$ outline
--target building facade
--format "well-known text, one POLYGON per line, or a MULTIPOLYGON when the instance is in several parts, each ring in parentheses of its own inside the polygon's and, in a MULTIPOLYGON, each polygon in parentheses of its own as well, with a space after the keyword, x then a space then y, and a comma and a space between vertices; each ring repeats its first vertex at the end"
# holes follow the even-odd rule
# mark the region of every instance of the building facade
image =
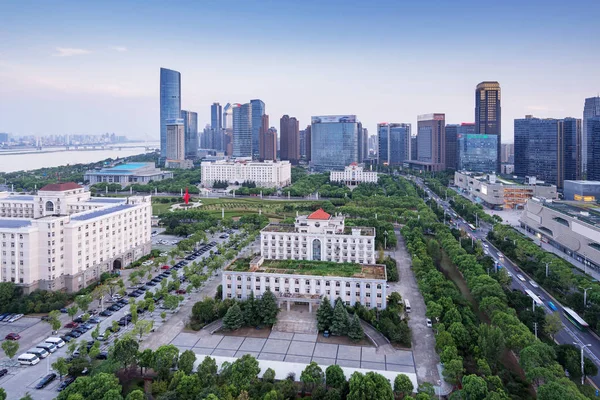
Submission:
MULTIPOLYGON (((497 155, 501 154, 501 90, 498 81, 485 81, 478 84, 475 91, 475 125, 476 133, 481 134, 494 135, 498 135, 497 144, 497 155)), ((500 160, 498 156, 496 173, 500 173, 500 160)))
POLYGON ((289 117, 288 115, 284 115, 280 120, 280 159, 290 161, 290 164, 297 165, 300 159, 300 146, 299 121, 294 117, 289 117))
POLYGON ((184 123, 183 119, 179 118, 178 119, 168 120, 167 123, 167 146, 166 159, 176 161, 185 159, 185 155, 186 151, 185 146, 185 132, 184 123))
POLYGON ((233 104, 233 157, 252 157, 252 107, 250 103, 244 104, 233 104))
POLYGON ((36 195, 28 196, 0 193, 0 237, 2 241, 0 256, 0 282, 13 282, 22 287, 26 294, 36 289, 77 291, 98 280, 102 273, 125 267, 151 251, 151 196, 133 196, 126 198, 92 198, 84 188, 74 183, 48 184, 39 190, 36 195), (8 209, 20 211, 7 212, 8 209))
POLYGON ((330 182, 340 182, 348 186, 355 186, 361 183, 378 183, 378 176, 377 172, 367 171, 364 170, 364 166, 354 163, 349 166, 345 167, 344 171, 330 171, 330 182))
POLYGON ((266 114, 265 108, 265 104, 262 100, 256 99, 250 100, 251 110, 251 114, 252 148, 252 156, 257 160, 259 156, 259 143, 260 133, 262 121, 262 116, 266 114))
POLYGON ((358 162, 359 154, 359 124, 356 120, 356 115, 332 115, 330 116, 313 116, 311 120, 311 165, 317 171, 321 171, 340 170, 354 162, 358 162))
POLYGON ((377 125, 378 137, 378 163, 382 165, 401 166, 405 160, 410 159, 410 150, 411 124, 401 123, 381 123, 377 125))
POLYGON ((498 135, 474 134, 458 134, 456 150, 457 154, 457 170, 462 171, 468 171, 484 173, 496 173, 498 155, 497 152, 497 143, 498 135))
POLYGON ((123 188, 132 184, 147 184, 151 182, 156 182, 173 178, 173 172, 167 171, 163 171, 155 167, 154 163, 128 163, 122 164, 112 167, 103 168, 99 170, 89 170, 84 173, 84 181, 88 181, 91 186, 98 183, 118 183, 123 188))
POLYGON ((181 75, 178 71, 162 68, 160 70, 160 153, 162 158, 166 157, 167 151, 167 121, 181 117, 181 75))
POLYGON ((441 113, 431 114, 419 115, 417 119, 417 163, 421 165, 424 170, 433 172, 445 170, 445 114, 441 113))
POLYGON ((591 161, 589 151, 589 147, 593 142, 594 138, 589 136, 588 131, 588 119, 596 117, 600 117, 600 96, 585 98, 583 115, 582 136, 582 167, 583 173, 587 172, 588 159, 591 161))
POLYGON ((289 161, 266 161, 262 162, 254 161, 229 161, 222 160, 213 162, 201 162, 201 180, 203 187, 212 187, 215 181, 226 181, 230 184, 235 185, 240 185, 244 182, 255 182, 257 187, 268 187, 281 188, 291 184, 291 166, 289 161))
POLYGON ((197 158, 198 154, 198 124, 197 113, 189 111, 183 110, 181 112, 181 118, 183 119, 184 129, 184 139, 185 159, 193 159, 197 158))

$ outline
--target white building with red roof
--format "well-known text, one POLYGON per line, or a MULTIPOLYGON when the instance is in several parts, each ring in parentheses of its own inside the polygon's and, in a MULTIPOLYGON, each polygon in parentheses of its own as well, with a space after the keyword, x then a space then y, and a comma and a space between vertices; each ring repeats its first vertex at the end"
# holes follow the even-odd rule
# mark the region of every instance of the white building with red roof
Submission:
POLYGON ((330 171, 330 182, 341 182, 348 186, 355 186, 361 183, 378 183, 378 176, 377 172, 369 171, 365 171, 363 164, 351 163, 350 165, 345 167, 344 171, 330 171))

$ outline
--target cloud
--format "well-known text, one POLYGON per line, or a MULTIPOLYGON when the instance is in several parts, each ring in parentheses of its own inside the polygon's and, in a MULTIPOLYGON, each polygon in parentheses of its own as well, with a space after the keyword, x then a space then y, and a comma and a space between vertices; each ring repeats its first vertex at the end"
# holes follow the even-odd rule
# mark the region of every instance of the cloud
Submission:
POLYGON ((92 52, 91 51, 84 49, 73 48, 69 48, 57 47, 56 49, 57 53, 53 54, 54 56, 63 57, 68 57, 73 56, 90 54, 92 52))
POLYGON ((112 46, 111 49, 118 52, 126 52, 128 51, 127 47, 121 46, 112 46))

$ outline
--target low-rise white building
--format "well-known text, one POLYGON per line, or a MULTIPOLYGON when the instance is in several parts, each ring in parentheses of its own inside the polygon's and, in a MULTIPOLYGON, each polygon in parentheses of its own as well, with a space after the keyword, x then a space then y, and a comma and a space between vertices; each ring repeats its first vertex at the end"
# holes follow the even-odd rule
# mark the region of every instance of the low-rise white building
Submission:
POLYGON ((264 162, 240 160, 231 161, 219 160, 221 161, 207 162, 201 162, 201 178, 203 187, 211 187, 215 181, 226 181, 230 184, 236 185, 240 185, 244 182, 254 182, 257 187, 270 187, 279 188, 287 186, 291 183, 291 165, 289 161, 264 161, 264 162))
POLYGON ((26 293, 36 289, 77 291, 98 279, 103 272, 122 268, 151 251, 151 196, 133 196, 126 198, 94 198, 80 186, 72 182, 46 185, 35 195, 29 196, 0 193, 0 282, 12 282, 23 287, 26 293))
POLYGON ((364 170, 364 166, 356 163, 353 163, 345 167, 344 171, 330 171, 330 182, 341 182, 349 186, 355 186, 361 183, 378 183, 378 176, 377 172, 367 171, 364 170))
POLYGON ((266 259, 287 259, 344 262, 363 264, 375 264, 376 259, 375 242, 375 229, 371 227, 346 227, 344 216, 333 216, 320 209, 307 216, 297 216, 294 225, 270 224, 261 230, 261 255, 266 259))

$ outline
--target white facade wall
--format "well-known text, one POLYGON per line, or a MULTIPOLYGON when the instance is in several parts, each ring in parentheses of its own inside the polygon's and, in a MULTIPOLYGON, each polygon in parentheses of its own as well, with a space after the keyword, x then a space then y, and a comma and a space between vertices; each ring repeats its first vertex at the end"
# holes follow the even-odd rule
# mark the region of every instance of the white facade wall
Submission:
MULTIPOLYGON (((386 308, 386 302, 387 292, 385 279, 329 277, 308 275, 286 274, 255 272, 237 272, 224 270, 222 276, 223 299, 230 298, 241 300, 247 299, 251 292, 256 298, 261 297, 268 287, 277 298, 286 293, 301 295, 314 295, 327 296, 333 305, 338 296, 348 305, 359 303, 366 307, 382 309, 386 308)), ((294 298, 281 297, 281 299, 294 301, 294 298)))
POLYGON ((268 162, 220 161, 214 162, 201 162, 201 171, 202 185, 206 187, 211 187, 215 181, 226 181, 232 184, 236 183, 241 184, 246 181, 255 182, 258 187, 274 187, 279 188, 287 186, 291 183, 291 165, 288 161, 268 162))

